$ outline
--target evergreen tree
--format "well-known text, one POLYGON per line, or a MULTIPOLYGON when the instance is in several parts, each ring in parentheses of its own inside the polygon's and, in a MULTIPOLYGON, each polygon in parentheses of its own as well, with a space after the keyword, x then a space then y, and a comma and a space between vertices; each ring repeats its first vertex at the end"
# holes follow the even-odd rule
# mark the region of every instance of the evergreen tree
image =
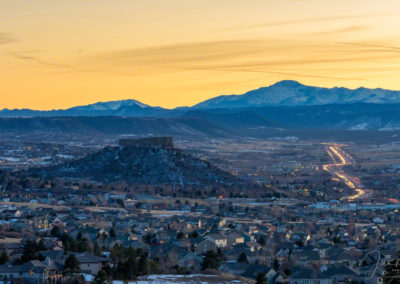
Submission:
POLYGON ((199 236, 198 232, 195 231, 189 234, 190 239, 191 238, 198 238, 199 236))
POLYGON ((51 236, 55 237, 59 237, 61 235, 61 231, 59 227, 60 226, 54 226, 51 231, 51 233, 50 231, 51 236))
POLYGON ((97 256, 101 256, 101 250, 97 242, 96 242, 94 246, 94 248, 93 253, 97 256))
POLYGON ((37 249, 39 251, 41 251, 46 250, 45 243, 44 245, 44 240, 41 238, 38 244, 37 249))
POLYGON ((265 246, 266 245, 266 241, 264 237, 262 236, 260 236, 257 241, 259 244, 265 246))
POLYGON ((9 257, 6 250, 3 250, 3 251, 0 256, 0 263, 1 265, 5 264, 5 263, 10 261, 9 257))
POLYGON ((212 250, 208 250, 204 255, 201 265, 202 270, 209 269, 207 268, 215 269, 219 269, 220 263, 220 255, 216 252, 212 250))
POLYGON ((71 254, 65 261, 64 265, 63 270, 64 275, 68 275, 70 278, 75 273, 79 273, 80 271, 80 263, 74 254, 71 254))
POLYGON ((117 236, 116 232, 114 228, 111 228, 109 232, 109 236, 112 238, 115 238, 117 236))
POLYGON ((77 242, 76 249, 79 252, 83 252, 90 251, 88 240, 85 238, 82 239, 77 242))
POLYGON ((237 262, 242 263, 248 263, 247 257, 245 253, 243 251, 241 254, 240 252, 239 258, 238 256, 237 262))
POLYGON ((107 283, 108 277, 107 278, 107 274, 104 270, 100 270, 95 277, 94 280, 96 284, 103 284, 107 283))
POLYGON ((148 275, 150 272, 150 267, 146 256, 143 254, 140 258, 138 264, 138 268, 140 276, 141 275, 148 275))
POLYGON ((38 258, 37 254, 38 248, 38 244, 34 241, 28 240, 24 243, 23 248, 23 255, 22 255, 20 260, 19 261, 20 264, 26 263, 27 262, 38 258))
POLYGON ((274 259, 273 268, 276 272, 279 268, 279 263, 277 259, 274 259))
POLYGON ((120 272, 123 279, 124 280, 132 280, 136 279, 139 273, 138 270, 139 272, 138 264, 136 260, 136 257, 129 257, 124 263, 119 265, 121 268, 122 269, 117 269, 117 272, 120 272))
POLYGON ((258 273, 258 274, 256 278, 256 284, 267 284, 267 281, 266 274, 262 272, 258 273))

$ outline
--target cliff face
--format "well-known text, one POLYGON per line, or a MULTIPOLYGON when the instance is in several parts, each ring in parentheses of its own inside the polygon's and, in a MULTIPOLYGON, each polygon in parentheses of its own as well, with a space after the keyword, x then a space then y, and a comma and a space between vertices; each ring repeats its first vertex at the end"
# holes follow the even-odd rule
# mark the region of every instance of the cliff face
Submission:
POLYGON ((150 138, 132 139, 120 139, 119 141, 119 145, 122 146, 143 146, 154 147, 169 148, 173 148, 173 138, 168 136, 166 137, 154 137, 150 138))
POLYGON ((33 173, 46 177, 79 178, 103 182, 126 182, 130 184, 147 184, 188 185, 226 185, 239 184, 240 182, 237 178, 226 172, 221 170, 207 162, 193 156, 178 149, 166 148, 144 145, 135 145, 137 146, 113 147, 107 147, 100 151, 89 155, 81 159, 56 166, 32 170, 33 173))

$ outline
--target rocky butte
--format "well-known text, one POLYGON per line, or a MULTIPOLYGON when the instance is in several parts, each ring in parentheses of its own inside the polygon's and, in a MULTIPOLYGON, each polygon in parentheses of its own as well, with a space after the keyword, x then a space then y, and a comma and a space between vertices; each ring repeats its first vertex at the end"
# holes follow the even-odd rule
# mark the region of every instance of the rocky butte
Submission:
POLYGON ((119 146, 123 147, 130 146, 139 146, 158 147, 167 149, 171 149, 174 147, 173 144, 173 138, 169 136, 165 136, 167 137, 160 137, 140 138, 136 139, 134 138, 120 139, 119 142, 119 146))

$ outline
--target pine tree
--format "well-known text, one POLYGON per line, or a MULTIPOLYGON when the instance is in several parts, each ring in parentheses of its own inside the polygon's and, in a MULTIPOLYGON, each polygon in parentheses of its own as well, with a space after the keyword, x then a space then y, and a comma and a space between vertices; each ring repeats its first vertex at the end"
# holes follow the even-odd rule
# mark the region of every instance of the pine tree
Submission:
POLYGON ((51 235, 51 236, 55 237, 59 237, 61 235, 61 231, 59 227, 60 226, 54 226, 50 233, 51 235))
POLYGON ((101 250, 97 242, 96 242, 94 246, 94 248, 93 253, 97 256, 101 256, 101 250))
POLYGON ((109 236, 112 238, 115 238, 116 236, 116 232, 114 228, 111 228, 109 232, 109 236))
POLYGON ((37 249, 39 251, 46 250, 45 243, 44 245, 44 240, 41 238, 38 244, 37 249))
POLYGON ((148 275, 150 273, 150 269, 148 261, 146 256, 144 255, 143 255, 139 258, 138 267, 140 276, 141 275, 148 275))
POLYGON ((265 238, 262 236, 260 236, 257 241, 259 244, 265 246, 266 242, 265 238))
POLYGON ((10 260, 6 250, 3 250, 3 251, 0 256, 0 264, 2 265, 9 261, 10 260))
POLYGON ((95 277, 94 280, 96 284, 104 284, 106 283, 108 279, 107 278, 107 274, 104 270, 100 270, 95 277))
POLYGON ((267 279, 265 273, 261 272, 259 273, 258 274, 256 278, 256 284, 267 284, 267 279))
POLYGON ((246 254, 243 252, 241 254, 240 252, 239 258, 238 256, 237 262, 242 263, 246 263, 248 262, 246 254))
POLYGON ((209 269, 207 268, 215 269, 219 269, 220 263, 220 255, 216 252, 212 250, 210 250, 206 252, 203 258, 201 265, 202 270, 209 269))
POLYGON ((80 263, 74 254, 71 254, 65 261, 63 269, 64 275, 68 275, 70 278, 75 273, 79 273, 80 271, 80 263))
POLYGON ((279 263, 277 259, 274 259, 273 268, 276 272, 279 268, 279 263))

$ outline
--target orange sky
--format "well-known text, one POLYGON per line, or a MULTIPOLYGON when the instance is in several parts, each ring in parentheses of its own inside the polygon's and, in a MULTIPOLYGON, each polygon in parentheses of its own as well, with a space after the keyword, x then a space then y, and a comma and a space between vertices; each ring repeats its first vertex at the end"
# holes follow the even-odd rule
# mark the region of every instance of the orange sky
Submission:
POLYGON ((103 101, 133 98, 147 104, 168 107, 192 105, 208 98, 223 94, 238 94, 285 79, 297 80, 305 84, 321 86, 376 87, 400 89, 400 1, 396 0, 268 0, 192 0, 188 1, 176 0, 59 0, 55 1, 37 0, 0 0, 0 108, 23 108, 46 109, 63 108, 103 101))

